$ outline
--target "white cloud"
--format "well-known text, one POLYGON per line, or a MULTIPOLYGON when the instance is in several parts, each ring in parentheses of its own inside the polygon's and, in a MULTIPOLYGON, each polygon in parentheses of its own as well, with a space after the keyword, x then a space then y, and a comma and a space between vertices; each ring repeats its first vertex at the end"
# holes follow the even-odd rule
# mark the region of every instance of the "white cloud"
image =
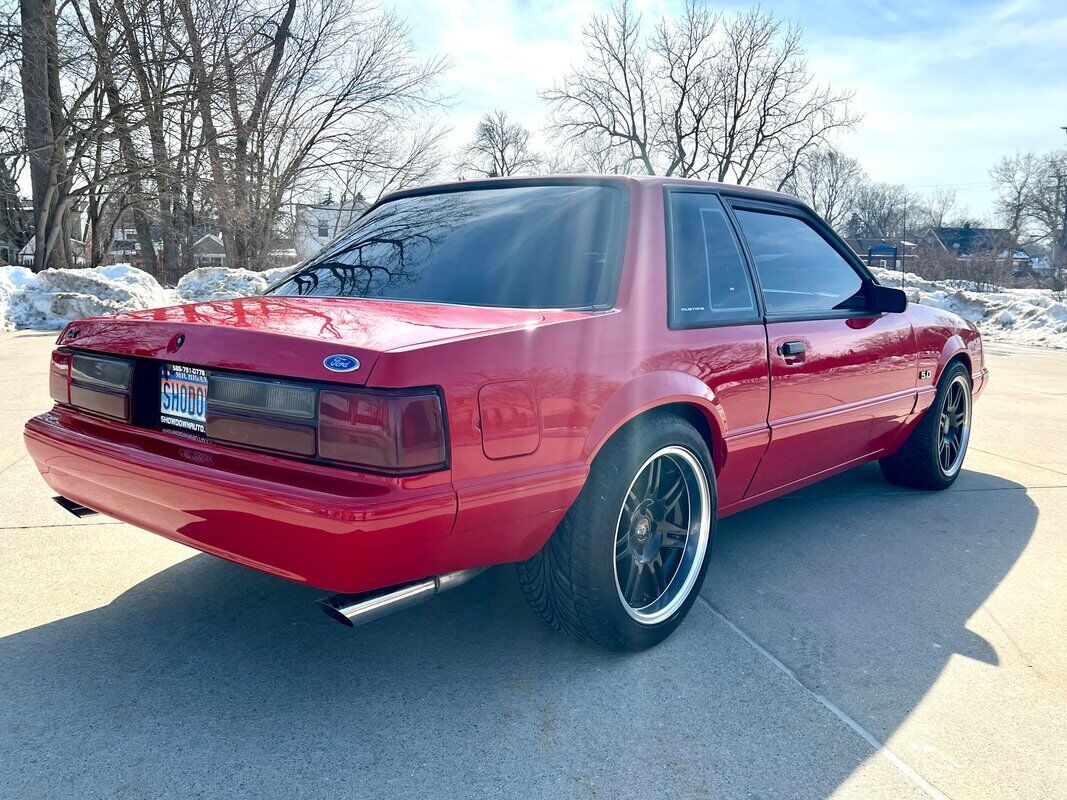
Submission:
POLYGON ((1059 126, 1067 124, 1067 58, 1062 43, 1067 40, 1067 11, 1025 2, 1009 2, 985 13, 959 15, 960 24, 936 35, 921 30, 884 38, 828 37, 808 40, 812 67, 819 76, 856 90, 856 108, 866 116, 855 132, 842 139, 841 146, 860 159, 876 179, 924 187, 934 184, 952 186, 973 212, 988 213, 992 194, 987 171, 1000 156, 1020 150, 1046 150, 1067 145, 1059 126))
POLYGON ((581 56, 581 27, 597 7, 594 2, 516 4, 461 1, 427 2, 402 0, 394 5, 411 24, 416 44, 425 51, 447 56, 452 64, 444 81, 444 90, 453 96, 453 105, 446 115, 447 122, 453 130, 450 140, 457 147, 471 137, 478 119, 485 113, 497 108, 505 109, 513 118, 536 131, 544 126, 545 108, 537 93, 547 88, 581 56))

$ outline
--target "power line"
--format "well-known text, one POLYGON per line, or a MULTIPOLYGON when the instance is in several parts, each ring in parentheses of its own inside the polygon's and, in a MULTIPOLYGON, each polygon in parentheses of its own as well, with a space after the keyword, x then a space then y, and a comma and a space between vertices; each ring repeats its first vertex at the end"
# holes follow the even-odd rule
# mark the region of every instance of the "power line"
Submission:
POLYGON ((907 188, 915 189, 928 188, 967 188, 990 187, 996 184, 994 181, 987 181, 952 183, 924 184, 912 184, 906 183, 900 184, 907 188))

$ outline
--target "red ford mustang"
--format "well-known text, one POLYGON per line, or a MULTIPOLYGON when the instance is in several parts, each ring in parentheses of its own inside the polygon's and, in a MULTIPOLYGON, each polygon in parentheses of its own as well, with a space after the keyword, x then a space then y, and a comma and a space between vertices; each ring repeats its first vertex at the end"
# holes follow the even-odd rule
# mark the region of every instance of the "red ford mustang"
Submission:
POLYGON ((973 325, 950 313, 908 303, 902 291, 883 286, 821 220, 793 197, 689 180, 614 178, 511 179, 440 186, 393 194, 374 206, 344 234, 261 296, 76 321, 63 332, 50 364, 54 409, 26 423, 28 451, 60 501, 75 513, 103 513, 232 561, 339 593, 322 601, 333 616, 355 625, 459 584, 486 566, 515 561, 525 596, 550 625, 616 650, 642 649, 661 641, 682 621, 701 587, 717 519, 876 458, 889 481, 926 489, 946 489, 957 477, 967 450, 973 399, 987 381, 980 338, 973 325))

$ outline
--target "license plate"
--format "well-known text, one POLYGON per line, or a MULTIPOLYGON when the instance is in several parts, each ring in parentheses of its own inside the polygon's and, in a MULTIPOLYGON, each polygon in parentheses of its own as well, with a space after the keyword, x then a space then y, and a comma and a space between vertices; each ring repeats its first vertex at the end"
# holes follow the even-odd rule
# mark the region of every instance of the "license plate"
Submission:
POLYGON ((163 425, 202 434, 205 432, 206 411, 206 400, 208 385, 208 376, 205 370, 181 365, 163 364, 160 370, 160 420, 163 425))

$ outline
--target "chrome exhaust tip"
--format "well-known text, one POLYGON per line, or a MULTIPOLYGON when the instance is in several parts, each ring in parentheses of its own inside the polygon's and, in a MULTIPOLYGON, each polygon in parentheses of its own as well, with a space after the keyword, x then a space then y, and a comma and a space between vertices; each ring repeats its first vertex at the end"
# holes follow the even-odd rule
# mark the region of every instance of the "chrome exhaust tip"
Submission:
POLYGON ((483 567, 458 571, 374 591, 350 594, 336 594, 317 601, 328 616, 343 624, 350 627, 362 625, 403 609, 425 602, 441 592, 460 586, 483 571, 483 567))
POLYGON ((75 516, 80 518, 100 513, 63 496, 55 496, 52 499, 63 508, 75 516))

